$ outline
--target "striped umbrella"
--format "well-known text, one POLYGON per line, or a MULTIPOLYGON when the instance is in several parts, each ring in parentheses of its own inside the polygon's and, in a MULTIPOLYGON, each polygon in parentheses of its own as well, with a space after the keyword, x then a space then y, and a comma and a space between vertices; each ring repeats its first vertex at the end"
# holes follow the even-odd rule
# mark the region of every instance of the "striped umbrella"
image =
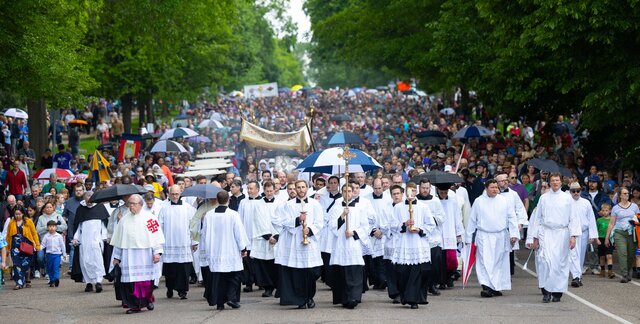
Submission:
POLYGON ((160 140, 154 144, 150 151, 152 153, 161 152, 165 153, 167 152, 171 152, 188 153, 188 151, 180 144, 174 141, 168 140, 160 140))
POLYGON ((36 172, 32 177, 36 179, 43 180, 48 180, 52 174, 56 174, 57 178, 60 179, 69 179, 73 177, 74 177, 74 173, 69 170, 60 168, 49 168, 47 169, 43 169, 36 172))
POLYGON ((362 139, 359 136, 352 132, 346 131, 342 131, 344 132, 339 132, 333 135, 330 139, 328 143, 328 145, 347 145, 360 144, 364 143, 362 139))
MULTIPOLYGON (((335 147, 311 154, 300 163, 297 168, 303 172, 318 172, 328 174, 338 174, 344 172, 345 168, 345 160, 338 156, 344 153, 344 149, 341 147, 335 147)), ((351 153, 355 154, 355 157, 349 160, 349 172, 364 172, 381 168, 383 167, 374 159, 366 153, 357 149, 349 149, 351 153)))
POLYGON ((491 136, 491 135, 490 131, 486 128, 481 126, 472 125, 470 126, 466 126, 458 131, 453 137, 454 138, 465 138, 480 137, 484 137, 491 136))
POLYGON ((199 134, 193 130, 190 129, 185 127, 180 127, 172 129, 166 131, 160 138, 162 140, 167 140, 172 138, 185 137, 191 137, 198 136, 199 134))

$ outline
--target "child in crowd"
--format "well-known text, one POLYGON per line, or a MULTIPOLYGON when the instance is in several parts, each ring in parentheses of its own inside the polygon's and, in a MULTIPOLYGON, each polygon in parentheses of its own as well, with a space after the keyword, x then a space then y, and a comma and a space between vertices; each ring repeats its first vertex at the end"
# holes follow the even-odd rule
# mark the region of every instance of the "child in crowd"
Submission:
POLYGON ((64 240, 61 234, 57 232, 57 221, 52 220, 47 223, 48 233, 43 236, 41 247, 46 250, 46 273, 49 274, 49 287, 59 287, 60 264, 61 258, 65 250, 64 240))
POLYGON ((600 262, 601 271, 600 272, 600 277, 605 277, 605 261, 607 266, 608 274, 608 278, 615 278, 612 268, 613 264, 613 244, 607 247, 605 244, 605 239, 607 231, 610 221, 612 206, 607 203, 603 203, 601 207, 601 217, 596 220, 596 226, 598 230, 598 235, 600 242, 598 246, 598 254, 600 262))
POLYGON ((2 283, 4 274, 4 270, 6 267, 7 247, 6 249, 7 243, 4 236, 0 234, 0 290, 2 287, 2 283))

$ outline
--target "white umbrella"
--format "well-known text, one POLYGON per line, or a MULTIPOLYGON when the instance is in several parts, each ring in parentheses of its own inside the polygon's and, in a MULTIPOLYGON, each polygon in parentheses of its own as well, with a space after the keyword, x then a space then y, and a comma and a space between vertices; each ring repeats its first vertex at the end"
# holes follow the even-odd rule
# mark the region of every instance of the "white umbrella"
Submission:
POLYGON ((452 115, 455 114, 455 110, 453 108, 449 107, 448 107, 440 110, 440 114, 448 115, 452 115))
POLYGON ((160 152, 167 153, 165 152, 170 152, 189 153, 184 147, 184 146, 179 143, 173 141, 167 140, 160 140, 155 144, 154 144, 150 151, 151 153, 160 152))
POLYGON ((224 126, 220 121, 211 119, 204 119, 198 126, 198 128, 215 128, 217 129, 224 128, 224 126))
POLYGON ((378 92, 378 90, 374 89, 367 89, 365 92, 369 94, 377 94, 378 92))
POLYGON ((17 108, 8 108, 4 113, 5 116, 8 117, 24 119, 28 119, 28 114, 24 110, 17 108))
POLYGON ((195 132, 195 131, 185 127, 180 127, 172 129, 166 131, 160 138, 160 140, 166 140, 171 138, 184 137, 194 137, 199 135, 199 133, 195 132))

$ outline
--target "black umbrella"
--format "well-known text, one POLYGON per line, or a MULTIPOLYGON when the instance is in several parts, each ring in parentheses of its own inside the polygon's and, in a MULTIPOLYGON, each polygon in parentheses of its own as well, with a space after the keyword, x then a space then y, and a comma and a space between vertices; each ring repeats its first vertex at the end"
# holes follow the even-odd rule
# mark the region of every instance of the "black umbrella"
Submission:
POLYGON ((100 151, 109 150, 109 151, 113 149, 113 144, 111 143, 104 143, 106 144, 101 144, 96 148, 100 151))
POLYGON ((564 176, 571 176, 572 172, 567 168, 560 165, 556 161, 545 159, 535 158, 524 162, 528 165, 530 165, 540 170, 552 173, 559 173, 564 176))
POLYGON ((440 131, 432 130, 426 130, 428 131, 424 131, 416 133, 417 138, 436 137, 442 137, 446 138, 447 136, 446 134, 440 131))
POLYGON ((210 184, 198 184, 185 189, 181 196, 185 196, 183 197, 194 196, 200 198, 209 199, 213 199, 217 198, 217 194, 224 189, 222 189, 210 184))
POLYGON ((445 137, 418 137, 417 140, 421 143, 429 145, 431 145, 446 144, 447 140, 447 138, 445 137))
POLYGON ((119 200, 126 196, 134 194, 144 194, 149 191, 145 189, 142 186, 129 184, 117 184, 110 187, 95 192, 91 197, 90 201, 94 203, 108 202, 115 200, 119 200))
POLYGON ((425 178, 429 180, 431 184, 450 183, 460 183, 464 181, 462 178, 455 174, 441 171, 437 170, 433 170, 413 177, 409 181, 419 184, 421 179, 425 178))
POLYGON ((294 157, 299 157, 300 155, 297 151, 293 150, 287 150, 278 149, 274 150, 271 150, 264 155, 263 158, 274 158, 279 156, 294 157))
POLYGON ((331 121, 352 121, 352 119, 349 115, 345 114, 337 114, 339 115, 335 115, 330 118, 331 121))

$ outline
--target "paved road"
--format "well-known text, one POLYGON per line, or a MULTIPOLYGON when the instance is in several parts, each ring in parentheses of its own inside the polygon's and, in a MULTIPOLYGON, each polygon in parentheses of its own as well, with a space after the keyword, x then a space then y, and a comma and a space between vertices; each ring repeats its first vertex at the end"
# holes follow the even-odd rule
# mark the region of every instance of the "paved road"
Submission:
MULTIPOLYGON (((166 299, 162 288, 156 291, 156 310, 128 316, 115 300, 112 285, 105 283, 105 291, 100 294, 83 292, 84 285, 74 283, 66 277, 59 288, 49 288, 44 279, 35 279, 33 288, 13 291, 11 282, 0 291, 0 323, 115 323, 171 323, 175 322, 188 323, 327 323, 345 321, 357 323, 386 322, 397 322, 408 323, 422 318, 439 323, 521 323, 525 322, 564 323, 614 323, 624 321, 640 324, 640 306, 637 301, 640 294, 640 282, 621 284, 618 280, 606 279, 591 275, 584 276, 584 287, 569 290, 575 297, 565 296, 561 303, 542 304, 535 274, 518 269, 513 279, 513 290, 505 293, 503 297, 482 300, 479 295, 479 286, 473 276, 469 287, 464 290, 458 287, 444 291, 440 297, 429 297, 430 304, 415 310, 392 304, 384 291, 369 291, 363 297, 363 303, 354 310, 347 310, 331 304, 330 291, 321 283, 316 298, 317 308, 310 310, 300 310, 279 306, 275 298, 260 298, 261 292, 242 293, 242 309, 218 311, 208 305, 202 297, 203 288, 191 287, 188 300, 166 299), (599 307, 609 312, 608 316, 592 308, 599 307)), ((525 260, 527 251, 519 251, 519 260, 525 260)), ((530 260, 529 269, 534 268, 530 260)))

